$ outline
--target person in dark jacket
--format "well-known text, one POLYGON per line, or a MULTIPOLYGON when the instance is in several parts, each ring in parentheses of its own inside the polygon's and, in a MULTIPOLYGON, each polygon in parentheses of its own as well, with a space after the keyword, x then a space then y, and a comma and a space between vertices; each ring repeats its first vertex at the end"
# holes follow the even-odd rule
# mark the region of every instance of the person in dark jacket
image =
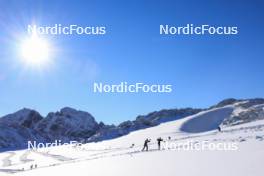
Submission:
POLYGON ((217 129, 218 129, 218 132, 221 132, 221 127, 219 125, 217 129))
POLYGON ((136 145, 133 143, 131 143, 133 144, 129 147, 132 148, 136 145))
POLYGON ((144 145, 142 150, 143 152, 146 148, 146 151, 148 151, 148 144, 151 140, 147 138, 144 142, 144 145))
POLYGON ((161 147, 161 142, 164 140, 160 137, 158 139, 157 137, 158 149, 159 151, 161 147))

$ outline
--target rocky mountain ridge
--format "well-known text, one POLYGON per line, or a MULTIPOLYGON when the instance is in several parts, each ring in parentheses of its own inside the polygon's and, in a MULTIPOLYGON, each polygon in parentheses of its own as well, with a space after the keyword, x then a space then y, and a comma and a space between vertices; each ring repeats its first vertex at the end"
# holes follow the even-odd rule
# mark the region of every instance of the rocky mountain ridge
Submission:
MULTIPOLYGON (((0 148, 21 148, 26 147, 28 141, 45 142, 60 140, 63 142, 75 141, 84 142, 91 142, 111 139, 125 135, 133 131, 155 126, 165 122, 176 120, 201 112, 206 109, 196 109, 192 108, 172 109, 155 111, 146 115, 139 115, 135 120, 122 122, 118 125, 107 125, 102 122, 97 122, 93 116, 90 113, 66 107, 57 112, 52 112, 47 115, 47 117, 42 117, 37 111, 25 108, 16 112, 0 118, 0 148)), ((233 113, 227 118, 222 121, 222 126, 230 126, 261 119, 264 119, 264 99, 258 98, 254 99, 239 100, 235 99, 227 99, 207 109, 219 108, 230 105, 234 106, 233 113)))

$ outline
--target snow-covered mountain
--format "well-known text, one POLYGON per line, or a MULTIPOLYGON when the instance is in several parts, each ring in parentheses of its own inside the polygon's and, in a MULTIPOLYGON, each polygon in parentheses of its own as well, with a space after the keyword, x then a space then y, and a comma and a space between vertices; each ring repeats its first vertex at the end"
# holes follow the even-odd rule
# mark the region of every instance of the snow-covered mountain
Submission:
POLYGON ((58 140, 65 141, 74 140, 79 141, 90 137, 95 134, 99 127, 98 123, 97 123, 92 115, 87 112, 81 111, 76 110, 68 107, 62 109, 58 112, 53 113, 49 113, 46 118, 43 118, 42 120, 35 124, 34 129, 39 132, 43 134, 47 134, 48 138, 52 140, 58 140))
POLYGON ((34 110, 24 108, 12 114, 7 115, 1 118, 0 119, 0 123, 3 124, 10 126, 16 126, 14 125, 21 126, 27 128, 33 129, 36 123, 42 120, 43 118, 39 113, 34 110))
POLYGON ((18 148, 25 147, 28 141, 33 141, 42 142, 58 140, 65 142, 73 140, 83 142, 90 142, 110 139, 122 136, 134 131, 151 127, 156 126, 162 123, 177 120, 197 114, 198 116, 183 124, 181 128, 182 131, 195 133, 213 130, 219 126, 231 126, 258 120, 264 119, 264 99, 249 99, 245 100, 227 99, 207 109, 195 109, 191 108, 163 110, 150 113, 147 115, 141 115, 132 121, 126 121, 118 125, 107 125, 102 122, 98 123, 92 115, 87 112, 77 110, 67 107, 62 109, 58 112, 49 113, 44 119, 36 110, 24 109, 0 118, 0 125, 1 129, 0 134, 0 148, 18 148), (196 124, 196 128, 192 128, 194 123, 196 124), (203 116, 199 116, 200 112, 203 116), (210 123, 210 125, 203 125, 210 123), (196 123, 197 120, 200 123, 196 123))
POLYGON ((4 126, 0 132, 0 148, 21 148, 26 147, 28 141, 45 142, 49 141, 50 142, 57 140, 61 140, 63 142, 76 141, 83 142, 102 141, 100 140, 110 139, 122 136, 136 130, 155 126, 163 122, 179 119, 196 113, 201 111, 201 109, 191 109, 193 108, 178 109, 164 110, 151 113, 145 116, 139 116, 133 121, 128 121, 124 122, 119 125, 106 125, 102 122, 98 123, 92 115, 87 112, 76 110, 72 108, 66 107, 57 112, 51 112, 44 118, 37 112, 35 110, 27 109, 23 109, 0 118, 0 126, 4 126))
POLYGON ((47 137, 43 134, 39 133, 38 131, 34 130, 34 126, 40 121, 44 118, 37 112, 33 110, 27 109, 23 109, 11 114, 7 115, 1 118, 0 119, 0 148, 18 148, 26 146, 27 142, 28 141, 32 141, 43 142, 48 141, 47 137))
POLYGON ((234 104, 235 108, 231 115, 227 118, 223 120, 222 125, 225 126, 231 126, 245 123, 253 121, 260 120, 264 119, 264 99, 253 99, 249 100, 242 100, 235 103, 234 104))
MULTIPOLYGON (((40 148, 36 150, 21 150, 5 152, 0 153, 0 175, 6 176, 12 173, 16 176, 51 175, 57 174, 64 175, 85 175, 102 176, 100 175, 132 176, 136 175, 143 176, 147 175, 156 176, 164 175, 171 176, 179 175, 192 176, 202 175, 207 176, 216 175, 214 176, 233 175, 246 176, 250 175, 259 176, 263 175, 264 139, 264 122, 262 114, 263 112, 263 105, 261 100, 258 104, 255 100, 243 100, 230 103, 225 102, 197 113, 152 127, 131 132, 121 137, 109 140, 105 140, 98 142, 92 142, 80 145, 68 145, 52 147, 40 148), (162 145, 161 150, 158 149, 157 140, 160 136, 163 140, 163 144, 168 143, 177 144, 175 148, 166 145, 162 145), (151 139, 148 152, 141 151, 146 138, 151 139), (251 116, 241 116, 237 123, 232 123, 235 118, 241 114, 252 114, 256 114, 251 116), (208 144, 208 148, 204 149, 193 147, 204 143, 204 142, 208 144), (223 131, 218 132, 216 128, 220 125, 223 131)), ((99 123, 98 130, 103 128, 105 124, 99 123)), ((72 112, 77 113, 76 110, 68 109, 72 112)), ((90 116, 85 115, 85 117, 91 120, 90 116)), ((112 126, 112 130, 118 127, 112 126)), ((61 117, 53 117, 56 119, 61 117)))

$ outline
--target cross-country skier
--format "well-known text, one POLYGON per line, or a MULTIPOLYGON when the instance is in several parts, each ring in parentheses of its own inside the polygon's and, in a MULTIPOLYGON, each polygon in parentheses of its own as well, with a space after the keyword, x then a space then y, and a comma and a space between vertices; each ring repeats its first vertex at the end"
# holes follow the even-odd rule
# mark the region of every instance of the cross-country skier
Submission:
POLYGON ((160 136, 158 139, 157 137, 158 146, 158 150, 160 150, 161 143, 163 140, 160 136))
POLYGON ((144 142, 144 146, 142 150, 143 152, 146 148, 146 151, 148 151, 148 144, 151 140, 147 138, 144 142))

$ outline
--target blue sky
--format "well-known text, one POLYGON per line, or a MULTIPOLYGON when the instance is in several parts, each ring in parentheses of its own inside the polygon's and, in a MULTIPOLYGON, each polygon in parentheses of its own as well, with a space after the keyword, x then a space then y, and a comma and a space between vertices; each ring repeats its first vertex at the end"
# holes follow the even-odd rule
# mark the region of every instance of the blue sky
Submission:
POLYGON ((138 115, 165 108, 188 107, 207 107, 225 98, 243 98, 264 97, 264 83, 263 79, 264 71, 264 43, 263 24, 264 12, 264 3, 259 0, 248 1, 230 0, 199 1, 193 0, 175 1, 169 0, 92 1, 86 0, 68 1, 52 0, 38 1, 0 0, 0 116, 13 112, 21 108, 26 107, 35 109, 44 115, 52 111, 56 111, 66 106, 87 111, 94 115, 98 121, 103 121, 107 123, 117 123, 129 119, 133 119, 138 115), (54 48, 53 63, 42 70, 27 68, 19 61, 18 40, 26 35, 27 25, 33 21, 42 26, 58 24, 68 25, 75 24, 82 26, 107 26, 107 34, 102 36, 86 36, 82 35, 64 36, 45 36, 50 42, 54 48), (229 36, 206 35, 202 36, 163 36, 159 35, 159 24, 166 24, 181 26, 189 23, 199 25, 204 24, 224 26, 238 26, 240 34, 229 36), (142 93, 106 94, 96 94, 91 91, 93 82, 99 82, 116 84, 125 81, 130 83, 141 82, 152 84, 173 84, 173 92, 169 94, 142 93))

